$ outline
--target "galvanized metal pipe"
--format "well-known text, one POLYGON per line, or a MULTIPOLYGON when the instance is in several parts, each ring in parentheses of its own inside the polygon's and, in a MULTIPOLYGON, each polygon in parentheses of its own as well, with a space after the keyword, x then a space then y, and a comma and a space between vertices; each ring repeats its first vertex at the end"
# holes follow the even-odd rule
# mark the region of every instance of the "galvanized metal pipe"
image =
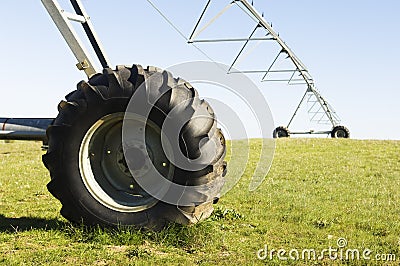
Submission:
POLYGON ((0 140, 24 140, 43 141, 47 141, 46 129, 50 126, 54 119, 50 118, 0 118, 0 140))
MULTIPOLYGON (((77 67, 85 72, 85 74, 89 77, 97 73, 94 67, 93 61, 90 56, 83 44, 82 40, 79 37, 68 18, 69 13, 67 15, 56 0, 42 0, 42 2, 51 17, 62 35, 73 53, 78 61, 77 67)), ((85 17, 82 18, 86 21, 85 17)))

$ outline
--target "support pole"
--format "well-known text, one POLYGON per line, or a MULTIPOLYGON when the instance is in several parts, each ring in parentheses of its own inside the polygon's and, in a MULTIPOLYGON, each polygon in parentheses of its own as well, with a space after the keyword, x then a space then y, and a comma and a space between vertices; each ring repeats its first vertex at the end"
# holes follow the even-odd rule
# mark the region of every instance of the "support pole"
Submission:
POLYGON ((305 99, 306 96, 309 91, 308 89, 307 89, 303 96, 298 105, 287 126, 288 129, 289 127, 294 119, 294 118, 297 114, 297 113, 305 99))
POLYGON ((86 19, 85 20, 82 24, 82 26, 100 62, 103 68, 107 68, 111 65, 102 45, 99 38, 94 29, 94 27, 90 19, 90 18, 85 10, 83 5, 80 0, 70 0, 73 7, 78 16, 82 16, 86 19))

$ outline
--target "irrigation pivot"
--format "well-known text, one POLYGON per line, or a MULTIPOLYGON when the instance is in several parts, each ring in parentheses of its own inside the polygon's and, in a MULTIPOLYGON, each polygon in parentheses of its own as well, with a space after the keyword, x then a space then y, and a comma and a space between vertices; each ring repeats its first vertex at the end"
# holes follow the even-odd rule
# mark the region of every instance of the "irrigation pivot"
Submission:
MULTIPOLYGON (((0 140, 29 140, 42 141, 47 152, 42 157, 43 162, 50 173, 51 179, 47 186, 50 193, 62 203, 61 214, 71 222, 115 227, 128 226, 158 230, 173 222, 184 224, 196 223, 210 216, 221 194, 227 172, 225 136, 217 126, 216 115, 208 102, 200 99, 196 89, 188 82, 180 78, 174 78, 171 73, 152 66, 145 68, 138 64, 117 66, 113 69, 89 16, 80 0, 70 0, 73 11, 69 12, 55 0, 40 0, 77 60, 77 68, 85 73, 89 80, 78 82, 77 89, 67 94, 58 106, 57 118, 0 118, 0 140), (80 23, 102 68, 102 72, 96 70, 93 61, 71 23, 80 23), (129 110, 131 99, 135 99, 134 111, 129 110), (144 109, 149 111, 143 116, 144 109)), ((285 81, 289 84, 305 84, 306 91, 287 126, 275 128, 274 137, 288 137, 292 134, 305 133, 313 134, 320 133, 330 134, 335 138, 349 138, 349 130, 340 125, 340 120, 333 109, 317 90, 314 81, 307 68, 259 13, 247 0, 233 0, 204 27, 199 28, 212 0, 208 1, 188 40, 188 43, 243 42, 243 46, 231 65, 228 74, 235 74, 235 67, 250 41, 273 41, 279 45, 280 51, 268 69, 241 72, 263 74, 262 82, 272 81, 269 75, 273 73, 290 73, 290 78, 285 81), (199 34, 212 24, 229 9, 234 6, 239 8, 256 23, 249 37, 238 39, 198 39, 199 34), (313 106, 308 111, 317 122, 327 121, 333 126, 330 130, 322 132, 290 132, 289 128, 300 107, 306 101, 313 106), (274 65, 283 55, 291 61, 293 68, 289 70, 273 70, 274 65), (253 36, 258 29, 264 30, 266 34, 262 38, 253 36)))

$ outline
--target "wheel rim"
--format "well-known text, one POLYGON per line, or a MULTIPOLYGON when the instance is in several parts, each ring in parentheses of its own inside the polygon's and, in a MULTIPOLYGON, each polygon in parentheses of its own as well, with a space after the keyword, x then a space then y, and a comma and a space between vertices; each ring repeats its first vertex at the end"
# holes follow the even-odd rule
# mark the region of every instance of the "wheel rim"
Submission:
POLYGON ((160 153, 160 130, 158 126, 150 121, 147 122, 144 130, 142 121, 137 121, 132 117, 129 122, 138 127, 133 126, 134 131, 128 142, 122 144, 122 125, 124 121, 124 113, 115 113, 103 117, 96 122, 92 126, 85 135, 81 144, 79 156, 79 163, 82 180, 90 194, 100 203, 104 206, 113 210, 121 212, 136 212, 145 210, 150 208, 157 204, 158 200, 147 193, 136 183, 135 178, 145 178, 146 174, 151 167, 155 167, 166 178, 171 180, 173 176, 173 166, 165 163, 167 159, 162 151, 160 153), (143 142, 143 130, 146 131, 146 140, 143 142), (124 155, 124 149, 126 154, 128 154, 128 161, 124 155))
POLYGON ((347 135, 345 131, 343 130, 337 130, 335 134, 335 137, 338 138, 346 138, 346 134, 347 135))
POLYGON ((278 138, 282 138, 287 137, 287 132, 283 130, 278 130, 277 132, 277 136, 278 138))

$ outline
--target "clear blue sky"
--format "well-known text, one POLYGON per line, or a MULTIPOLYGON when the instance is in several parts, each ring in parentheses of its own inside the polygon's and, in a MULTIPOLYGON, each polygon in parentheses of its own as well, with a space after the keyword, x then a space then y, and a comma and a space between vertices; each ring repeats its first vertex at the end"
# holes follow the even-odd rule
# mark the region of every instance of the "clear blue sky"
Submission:
MULTIPOLYGON (((317 1, 313 0, 295 1, 254 0, 254 4, 260 12, 264 12, 268 21, 273 23, 274 28, 308 67, 321 93, 333 106, 351 132, 353 138, 365 139, 400 139, 400 84, 397 79, 400 72, 400 30, 400 1, 392 0, 317 1)), ((76 70, 74 58, 39 0, 20 1, 14 0, 2 0, 1 12, 2 22, 0 26, 1 37, 0 54, 2 61, 0 68, 0 117, 54 117, 57 113, 56 106, 66 93, 74 89, 77 82, 85 78, 84 74, 76 70)), ((107 1, 83 0, 113 64, 138 64, 166 67, 182 62, 206 59, 202 54, 185 42, 151 7, 146 0, 129 0, 107 1)), ((287 123, 304 90, 303 88, 261 83, 257 83, 269 103, 276 125, 283 125, 287 123)), ((153 0, 185 34, 189 34, 202 8, 206 1, 153 0)), ((233 10, 203 36, 244 37, 251 32, 245 16, 243 22, 233 10)), ((229 64, 238 49, 237 45, 199 46, 216 61, 229 64)), ((306 113, 304 109, 294 124, 295 129, 303 130, 316 127, 308 122, 306 113)), ((250 62, 256 65, 268 64, 273 56, 266 51, 250 62)), ((211 10, 215 14, 222 5, 230 1, 214 0, 217 4, 211 10)), ((225 98, 216 91, 212 97, 225 98)), ((62 5, 69 8, 67 1, 61 0, 62 5)))

